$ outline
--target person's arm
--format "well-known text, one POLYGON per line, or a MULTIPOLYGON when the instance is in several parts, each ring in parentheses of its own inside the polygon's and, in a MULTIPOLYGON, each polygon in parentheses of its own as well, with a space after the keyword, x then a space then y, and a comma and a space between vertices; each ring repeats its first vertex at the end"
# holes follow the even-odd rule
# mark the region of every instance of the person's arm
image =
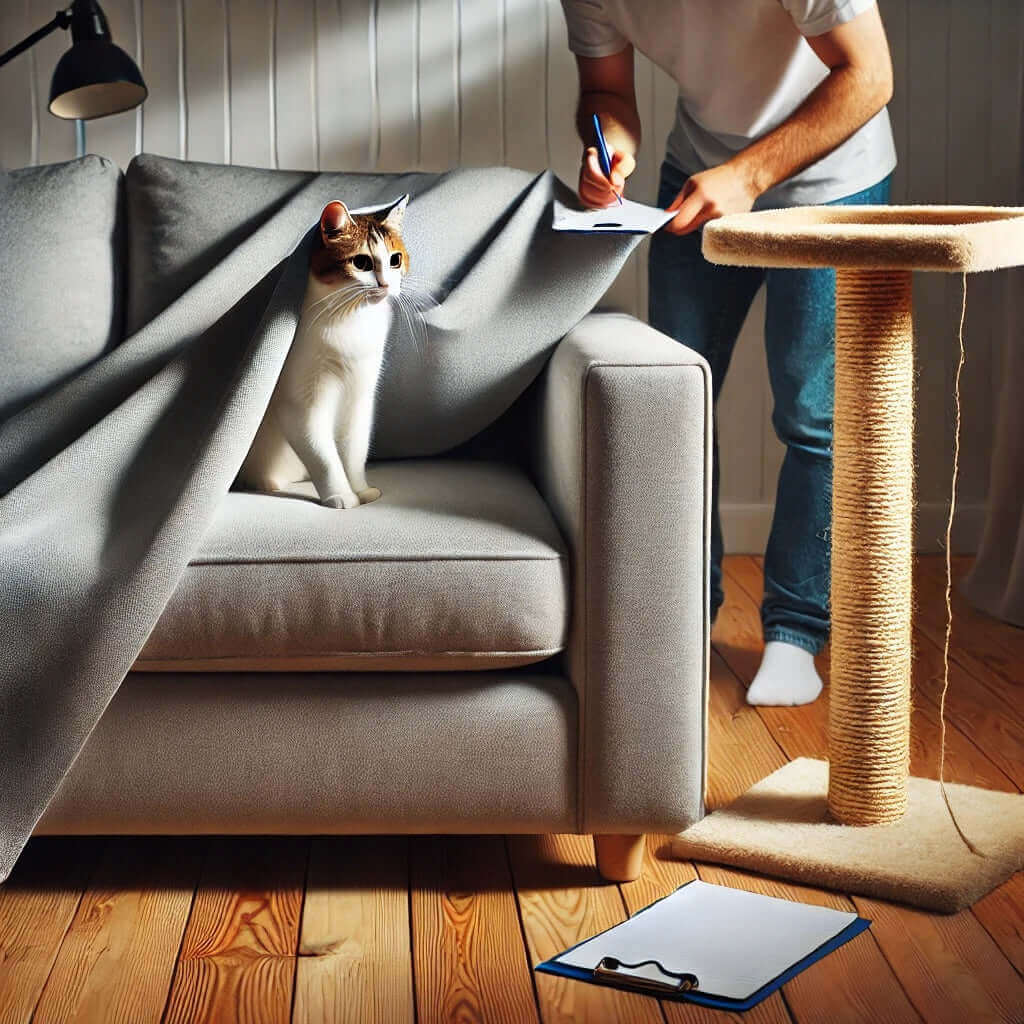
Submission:
POLYGON ((786 121, 721 165, 692 176, 668 209, 679 211, 665 229, 676 234, 687 234, 711 219, 731 213, 749 211, 759 195, 830 153, 889 103, 893 87, 892 67, 887 40, 877 7, 872 7, 851 20, 817 36, 806 37, 809 45, 831 72, 786 121))
POLYGON ((623 193, 626 178, 635 170, 635 157, 641 138, 641 126, 635 99, 633 46, 627 45, 621 52, 608 56, 593 58, 577 56, 580 87, 580 95, 577 110, 577 129, 585 147, 582 159, 578 189, 581 200, 589 207, 604 208, 616 202, 616 193, 623 193), (610 184, 601 169, 593 129, 592 116, 598 114, 609 152, 612 172, 610 184))

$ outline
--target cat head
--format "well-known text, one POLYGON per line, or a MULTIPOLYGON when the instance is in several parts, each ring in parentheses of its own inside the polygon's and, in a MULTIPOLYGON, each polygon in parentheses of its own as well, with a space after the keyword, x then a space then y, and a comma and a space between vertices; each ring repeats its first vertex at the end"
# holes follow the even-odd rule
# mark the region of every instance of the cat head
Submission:
POLYGON ((337 288, 348 286, 364 290, 366 302, 377 303, 400 293, 402 281, 409 268, 409 257, 401 236, 401 225, 409 197, 405 195, 390 207, 367 214, 351 214, 345 204, 337 200, 327 203, 320 218, 319 245, 315 246, 311 259, 311 272, 321 283, 337 288))

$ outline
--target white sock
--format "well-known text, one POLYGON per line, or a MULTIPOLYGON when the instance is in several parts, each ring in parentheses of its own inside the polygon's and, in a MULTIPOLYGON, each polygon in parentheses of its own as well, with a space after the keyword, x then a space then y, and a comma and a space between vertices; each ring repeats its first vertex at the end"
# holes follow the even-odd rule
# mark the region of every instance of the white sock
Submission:
POLYGON ((811 703, 819 696, 823 685, 815 667, 813 654, 795 645, 780 641, 767 641, 760 667, 747 692, 747 702, 752 705, 793 706, 811 703))

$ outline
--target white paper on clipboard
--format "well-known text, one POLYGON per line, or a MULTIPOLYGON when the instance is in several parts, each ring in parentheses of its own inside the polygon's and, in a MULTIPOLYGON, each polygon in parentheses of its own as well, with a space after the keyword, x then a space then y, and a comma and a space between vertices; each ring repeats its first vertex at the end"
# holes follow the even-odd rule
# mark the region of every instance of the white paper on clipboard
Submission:
POLYGON ((605 233, 652 234, 674 217, 675 213, 625 199, 622 203, 602 209, 592 210, 570 208, 555 198, 552 228, 557 231, 605 233))
POLYGON ((666 983, 675 981, 685 971, 697 977, 699 991, 719 997, 740 1000, 752 994, 836 936, 857 920, 857 914, 748 892, 695 880, 624 922, 556 957, 555 962, 592 971, 605 957, 613 957, 624 965, 619 972, 635 978, 666 983), (665 974, 659 966, 674 974, 665 974))

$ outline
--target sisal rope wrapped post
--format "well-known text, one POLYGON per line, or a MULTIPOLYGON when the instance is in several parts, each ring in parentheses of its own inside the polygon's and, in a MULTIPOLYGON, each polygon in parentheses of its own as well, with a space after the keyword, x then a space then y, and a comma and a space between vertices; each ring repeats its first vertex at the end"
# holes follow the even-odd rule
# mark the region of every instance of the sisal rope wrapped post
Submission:
POLYGON ((848 825, 874 825, 899 821, 906 809, 909 771, 911 654, 913 468, 913 377, 912 280, 910 271, 841 268, 837 271, 831 611, 832 625, 829 724, 830 761, 828 807, 835 820, 848 825))

